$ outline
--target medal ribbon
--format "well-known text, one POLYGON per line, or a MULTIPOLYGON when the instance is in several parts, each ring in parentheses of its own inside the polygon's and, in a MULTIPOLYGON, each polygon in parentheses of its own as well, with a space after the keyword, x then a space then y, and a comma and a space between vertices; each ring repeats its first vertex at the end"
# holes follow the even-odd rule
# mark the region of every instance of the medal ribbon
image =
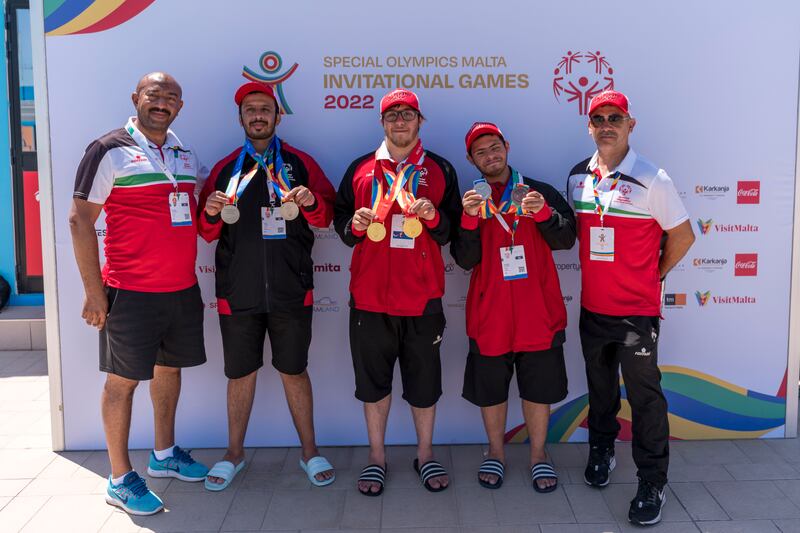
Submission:
POLYGON ((600 199, 600 194, 598 190, 598 185, 602 182, 603 178, 598 167, 592 171, 593 194, 595 203, 595 212, 600 216, 601 226, 603 226, 603 220, 606 212, 608 211, 613 200, 615 190, 621 177, 621 174, 618 170, 613 177, 613 181, 608 191, 609 193, 609 199, 604 207, 600 199))
POLYGON ((516 169, 511 168, 512 174, 507 184, 498 207, 490 196, 484 203, 479 210, 479 216, 484 219, 495 217, 505 231, 511 235, 511 245, 513 249, 515 233, 517 229, 520 215, 522 214, 522 210, 521 206, 515 206, 511 200, 511 192, 516 185, 522 183, 522 178, 516 169), (503 214, 514 214, 514 220, 510 228, 503 214))
MULTIPOLYGON (((130 117, 126 125, 126 130, 136 143, 143 151, 150 162, 160 169, 172 184, 177 193, 178 187, 178 182, 174 175, 168 167, 165 161, 160 157, 156 156, 150 147, 149 142, 144 135, 135 125, 133 121, 133 117, 130 117)), ((177 147, 173 147, 174 158, 177 160, 179 156, 177 147)), ((168 135, 173 132, 168 129, 168 135)))
POLYGON ((236 204, 239 199, 250 182, 255 175, 259 166, 263 160, 256 152, 249 139, 246 140, 240 152, 235 164, 233 173, 226 187, 225 193, 232 204, 236 204), (241 174, 245 156, 249 154, 255 159, 256 163, 248 173, 242 178, 241 174))
POLYGON ((424 160, 424 150, 419 140, 406 161, 406 163, 398 173, 393 172, 388 161, 377 159, 373 176, 372 195, 372 209, 376 213, 375 222, 381 222, 385 220, 393 203, 397 201, 404 213, 407 214, 408 209, 415 200, 421 174, 420 168, 424 160), (387 193, 383 195, 383 183, 378 177, 384 175, 387 185, 387 193), (407 184, 410 190, 405 189, 407 184))
POLYGON ((281 142, 276 134, 271 143, 267 156, 267 164, 265 168, 267 174, 272 199, 276 195, 283 203, 283 198, 291 191, 291 186, 287 171, 284 165, 281 154, 281 142), (278 169, 276 173, 275 169, 278 169))

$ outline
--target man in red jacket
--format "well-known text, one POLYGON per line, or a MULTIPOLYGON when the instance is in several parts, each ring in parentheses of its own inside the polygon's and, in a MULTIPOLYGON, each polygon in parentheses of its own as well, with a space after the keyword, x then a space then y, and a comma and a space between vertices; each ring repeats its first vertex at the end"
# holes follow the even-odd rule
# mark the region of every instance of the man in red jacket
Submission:
POLYGON ((447 160, 422 148, 418 133, 423 120, 417 96, 411 91, 398 89, 382 97, 380 109, 385 138, 378 150, 358 158, 350 166, 341 182, 336 199, 334 225, 345 244, 354 248, 351 264, 350 340, 356 383, 355 397, 363 402, 370 446, 369 465, 363 470, 357 487, 364 495, 375 496, 382 494, 386 470, 384 439, 391 398, 394 364, 399 359, 403 385, 403 397, 411 406, 418 439, 417 457, 413 465, 425 487, 432 491, 443 491, 449 483, 446 470, 433 457, 432 443, 436 403, 441 394, 441 369, 439 350, 445 325, 441 299, 444 292, 444 266, 440 248, 451 239, 451 222, 456 224, 461 215, 456 172, 447 160))
POLYGON ((466 318, 470 348, 465 371, 463 397, 480 407, 489 441, 489 455, 479 468, 478 481, 483 486, 495 490, 502 485, 505 467, 503 446, 507 412, 508 389, 515 367, 524 417, 530 440, 530 463, 533 488, 539 492, 551 492, 557 488, 557 475, 546 459, 545 445, 551 405, 564 399, 567 393, 567 380, 563 350, 566 322, 566 311, 551 250, 572 248, 576 239, 575 218, 568 204, 552 186, 523 176, 507 162, 509 145, 497 125, 478 121, 468 131, 465 140, 468 159, 483 175, 462 198, 463 213, 457 235, 450 248, 457 265, 472 272, 467 299, 466 318))
POLYGON ((219 239, 216 251, 216 291, 228 389, 229 444, 225 457, 210 470, 205 485, 209 491, 223 490, 244 466, 244 441, 255 392, 257 371, 262 366, 265 335, 269 334, 272 352, 272 364, 280 373, 290 411, 302 445, 300 465, 315 486, 327 485, 334 481, 333 467, 317 450, 314 433, 312 389, 307 367, 313 309, 313 262, 310 255, 315 237, 309 226, 328 227, 332 219, 335 191, 314 159, 280 139, 274 134, 281 117, 272 87, 263 83, 252 82, 241 85, 234 98, 246 136, 244 145, 216 164, 201 194, 200 205, 205 207, 199 218, 199 233, 208 242, 219 239))

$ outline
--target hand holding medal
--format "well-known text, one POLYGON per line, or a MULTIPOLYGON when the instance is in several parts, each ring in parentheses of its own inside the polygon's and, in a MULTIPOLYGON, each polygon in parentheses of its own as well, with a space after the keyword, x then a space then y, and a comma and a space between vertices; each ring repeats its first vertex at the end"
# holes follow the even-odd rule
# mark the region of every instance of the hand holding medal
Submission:
POLYGON ((280 208, 282 216, 287 220, 294 220, 299 214, 299 207, 308 207, 314 204, 316 200, 312 192, 306 187, 301 185, 290 190, 282 199, 282 204, 280 208))
POLYGON ((544 197, 537 191, 531 189, 520 203, 524 213, 531 213, 536 214, 544 207, 545 203, 544 197))

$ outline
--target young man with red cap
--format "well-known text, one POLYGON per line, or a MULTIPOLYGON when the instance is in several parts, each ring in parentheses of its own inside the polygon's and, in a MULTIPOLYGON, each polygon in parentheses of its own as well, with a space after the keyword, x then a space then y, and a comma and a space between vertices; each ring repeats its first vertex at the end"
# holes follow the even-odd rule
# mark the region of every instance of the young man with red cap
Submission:
POLYGON ((495 123, 477 122, 470 128, 465 139, 468 160, 482 173, 462 198, 463 213, 457 235, 450 248, 458 266, 472 271, 466 306, 466 322, 469 345, 463 388, 463 397, 480 408, 489 441, 488 458, 479 466, 478 481, 485 488, 496 489, 502 485, 505 471, 504 445, 509 385, 515 368, 524 417, 530 440, 530 465, 533 488, 538 492, 551 492, 557 489, 557 475, 544 453, 551 404, 561 401, 567 396, 567 379, 563 349, 567 316, 551 250, 570 249, 575 243, 575 218, 568 204, 552 186, 523 176, 507 162, 509 144, 495 123))
POLYGON ((381 119, 385 137, 378 150, 358 158, 351 164, 341 182, 336 199, 334 225, 344 243, 354 248, 351 264, 350 340, 356 384, 355 397, 363 402, 370 446, 369 463, 358 480, 358 490, 369 497, 382 494, 386 473, 384 439, 391 400, 393 369, 398 358, 403 382, 403 398, 410 404, 418 439, 417 456, 413 463, 423 485, 430 491, 443 491, 449 483, 446 469, 433 458, 432 443, 436 403, 441 394, 441 367, 439 353, 445 322, 441 301, 444 291, 444 266, 440 248, 451 240, 452 227, 460 218, 460 204, 456 172, 448 161, 422 147, 418 132, 423 121, 417 96, 412 91, 397 89, 384 96, 380 103, 381 119))
POLYGON ((313 262, 311 256, 314 236, 310 226, 328 228, 333 217, 334 189, 314 159, 280 139, 274 131, 281 120, 280 107, 269 84, 249 82, 240 87, 233 98, 239 109, 239 121, 246 135, 245 143, 215 165, 200 197, 203 213, 198 217, 200 234, 209 242, 219 239, 216 250, 216 291, 228 389, 227 393, 229 445, 224 458, 211 469, 204 484, 209 491, 224 490, 244 465, 244 441, 255 392, 257 371, 262 366, 265 336, 269 333, 273 365, 281 376, 289 407, 302 447, 301 467, 312 484, 322 486, 334 482, 333 466, 318 452, 314 436, 312 390, 307 368, 313 309, 313 262))
POLYGON ((695 239, 687 212, 672 181, 666 172, 639 155, 629 145, 629 137, 637 122, 630 114, 627 96, 615 91, 604 91, 590 101, 588 129, 597 146, 596 154, 575 166, 570 173, 568 191, 577 214, 582 283, 580 331, 589 391, 589 411, 588 418, 590 453, 584 477, 587 485, 605 487, 615 464, 614 445, 620 426, 616 418, 621 406, 619 377, 620 367, 625 385, 625 394, 632 411, 632 451, 640 486, 629 508, 628 520, 639 525, 651 525, 660 521, 665 498, 669 453, 667 403, 661 388, 657 356, 657 343, 660 325, 662 283, 666 275, 686 253, 695 239))

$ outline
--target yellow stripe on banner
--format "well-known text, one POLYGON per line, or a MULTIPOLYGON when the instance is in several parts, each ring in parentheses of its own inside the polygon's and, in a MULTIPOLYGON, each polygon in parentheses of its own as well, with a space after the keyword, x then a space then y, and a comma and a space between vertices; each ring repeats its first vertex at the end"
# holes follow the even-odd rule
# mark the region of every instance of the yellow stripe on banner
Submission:
POLYGON ((759 438, 773 429, 750 431, 739 431, 716 428, 699 424, 673 414, 669 414, 670 435, 676 438, 686 440, 719 439, 750 439, 759 438))
POLYGON ((736 393, 747 396, 748 391, 747 389, 722 380, 714 376, 692 369, 684 367, 666 365, 659 367, 662 372, 667 372, 688 375, 710 382, 736 393))
POLYGON ((573 421, 564 433, 562 437, 561 442, 568 442, 583 420, 588 416, 588 412, 589 408, 588 405, 582 409, 577 417, 573 421))
POLYGON ((92 4, 76 17, 60 27, 47 33, 48 36, 61 35, 68 35, 93 25, 107 16, 123 4, 127 0, 95 0, 92 4))

